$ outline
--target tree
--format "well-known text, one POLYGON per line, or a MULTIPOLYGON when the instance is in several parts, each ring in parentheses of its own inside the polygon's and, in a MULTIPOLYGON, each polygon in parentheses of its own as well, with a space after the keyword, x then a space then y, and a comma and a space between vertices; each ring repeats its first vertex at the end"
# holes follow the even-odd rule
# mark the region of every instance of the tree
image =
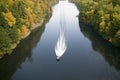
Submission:
POLYGON ((11 27, 16 23, 16 19, 12 14, 11 12, 4 13, 3 11, 2 15, 3 13, 4 19, 5 19, 7 24, 8 24, 9 27, 11 27))

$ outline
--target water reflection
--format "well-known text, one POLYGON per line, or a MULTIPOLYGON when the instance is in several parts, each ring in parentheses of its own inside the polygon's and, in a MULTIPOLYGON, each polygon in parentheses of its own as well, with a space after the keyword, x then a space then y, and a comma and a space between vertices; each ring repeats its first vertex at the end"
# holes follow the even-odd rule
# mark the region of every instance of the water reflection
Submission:
POLYGON ((120 50, 119 49, 115 47, 107 41, 105 40, 93 30, 91 26, 81 23, 80 22, 80 27, 81 31, 84 35, 86 37, 92 42, 92 46, 94 50, 98 52, 102 55, 103 55, 103 56, 105 59, 109 64, 109 65, 114 66, 119 72, 120 70, 120 50))
POLYGON ((62 56, 65 52, 67 48, 66 40, 65 31, 65 22, 64 9, 63 5, 61 3, 60 8, 60 23, 59 27, 60 31, 59 30, 59 35, 55 48, 55 52, 57 57, 57 61, 59 61, 62 56))
POLYGON ((79 30, 79 26, 77 17, 75 17, 78 12, 77 10, 76 12, 76 6, 70 3, 64 4, 65 5, 69 7, 63 9, 62 7, 60 8, 61 12, 59 14, 59 7, 63 5, 60 3, 61 4, 57 4, 55 8, 55 12, 50 21, 47 25, 46 23, 46 28, 42 27, 38 29, 31 34, 31 36, 24 40, 15 50, 11 56, 1 59, 0 62, 0 80, 9 80, 11 76, 12 76, 11 80, 57 80, 108 80, 120 80, 119 74, 112 66, 115 66, 117 70, 120 70, 120 54, 119 56, 120 51, 104 40, 98 35, 90 27, 80 24, 81 31, 79 30), (54 53, 54 48, 58 56, 58 61, 65 52, 67 56, 64 56, 64 60, 63 60, 58 63, 53 59, 55 54, 54 53), (59 35, 57 41, 56 39, 57 34, 58 36, 58 25, 56 24, 59 24, 59 35), (88 39, 84 38, 83 35, 84 34, 88 39), (98 52, 102 54, 101 55, 97 54, 98 52), (106 60, 106 62, 103 58, 103 55, 106 60), (28 62, 33 61, 32 64, 28 62), (67 15, 68 9, 70 13, 68 13, 67 15), (92 49, 91 46, 91 41, 92 43, 92 49), (56 41, 56 45, 55 46, 55 41, 56 41), (44 34, 42 34, 43 32, 44 30, 44 34), (66 40, 67 38, 67 42, 66 44, 66 40), (111 66, 107 64, 109 63, 111 66))
POLYGON ((18 46, 13 52, 11 55, 7 56, 6 56, 0 60, 0 80, 9 80, 13 74, 17 71, 18 68, 23 68, 21 67, 22 63, 27 59, 30 63, 33 59, 32 58, 32 49, 35 48, 38 42, 39 41, 40 41, 41 36, 45 28, 45 26, 44 28, 45 24, 39 28, 34 30, 30 35, 30 36, 23 40, 21 42, 18 46))

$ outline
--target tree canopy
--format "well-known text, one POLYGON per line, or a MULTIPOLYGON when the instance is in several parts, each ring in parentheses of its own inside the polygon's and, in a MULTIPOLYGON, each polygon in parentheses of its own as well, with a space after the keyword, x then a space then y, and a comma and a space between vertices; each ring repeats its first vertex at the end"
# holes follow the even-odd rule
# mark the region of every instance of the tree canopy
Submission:
POLYGON ((120 0, 73 0, 71 1, 75 2, 78 7, 80 11, 80 15, 79 15, 80 17, 79 18, 81 22, 84 22, 89 24, 93 26, 93 27, 102 37, 110 42, 114 45, 118 47, 120 47, 120 0))
POLYGON ((14 47, 14 45, 18 43, 22 38, 30 32, 33 27, 34 29, 35 24, 40 23, 45 16, 49 13, 51 12, 51 6, 58 0, 1 0, 0 3, 0 56, 2 56, 7 53, 10 53, 14 47))

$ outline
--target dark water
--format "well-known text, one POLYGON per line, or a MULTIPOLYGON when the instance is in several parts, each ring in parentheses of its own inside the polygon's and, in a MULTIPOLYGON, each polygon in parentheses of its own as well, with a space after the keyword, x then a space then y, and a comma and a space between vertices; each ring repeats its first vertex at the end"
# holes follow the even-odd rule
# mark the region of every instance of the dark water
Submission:
POLYGON ((91 29, 91 27, 81 23, 79 27, 79 22, 78 17, 76 17, 79 13, 76 6, 73 4, 66 1, 61 1, 53 7, 53 13, 51 18, 48 23, 47 23, 38 29, 37 29, 27 38, 20 43, 18 47, 14 50, 12 55, 6 57, 0 60, 0 80, 120 80, 120 53, 119 49, 115 48, 111 44, 104 40, 91 29))

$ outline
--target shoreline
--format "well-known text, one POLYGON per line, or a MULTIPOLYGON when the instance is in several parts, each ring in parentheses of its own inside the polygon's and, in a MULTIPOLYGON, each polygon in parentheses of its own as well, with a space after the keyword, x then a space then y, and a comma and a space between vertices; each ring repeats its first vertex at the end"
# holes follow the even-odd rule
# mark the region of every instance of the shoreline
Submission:
POLYGON ((12 46, 11 44, 11 52, 1 56, 0 57, 1 60, 5 55, 11 55, 14 49, 18 46, 20 42, 30 36, 31 33, 36 29, 41 27, 45 22, 45 17, 50 15, 52 13, 49 13, 46 15, 45 16, 41 21, 40 23, 35 24, 33 28, 31 28, 31 30, 27 32, 27 34, 25 36, 21 37, 21 38, 18 42, 13 44, 12 46))
POLYGON ((3 54, 0 54, 0 58, 1 60, 4 56, 11 55, 14 50, 21 42, 23 40, 30 36, 31 33, 35 31, 34 30, 38 29, 39 28, 45 23, 46 23, 46 18, 49 17, 50 18, 52 14, 52 7, 59 2, 56 0, 55 1, 55 2, 51 4, 51 8, 49 5, 50 9, 47 13, 45 13, 39 22, 35 23, 34 23, 33 27, 30 28, 32 29, 28 29, 28 31, 22 36, 20 36, 19 41, 15 42, 17 43, 12 43, 10 46, 9 50, 11 51, 7 52, 3 52, 3 54))
MULTIPOLYGON (((42 19, 40 23, 37 24, 36 23, 32 29, 31 27, 31 31, 27 31, 29 32, 24 36, 16 43, 14 43, 11 47, 12 50, 14 50, 21 41, 22 40, 26 39, 28 37, 28 35, 29 37, 32 32, 33 31, 38 28, 42 26, 45 21, 45 19, 42 19)), ((10 55, 12 53, 11 51, 10 55)), ((1 56, 0 58, 1 60, 1 56)))
POLYGON ((46 19, 42 19, 40 23, 35 24, 34 27, 33 26, 29 32, 28 30, 28 33, 20 39, 20 41, 28 37, 31 33, 33 31, 38 28, 42 26, 45 20, 46 19))

